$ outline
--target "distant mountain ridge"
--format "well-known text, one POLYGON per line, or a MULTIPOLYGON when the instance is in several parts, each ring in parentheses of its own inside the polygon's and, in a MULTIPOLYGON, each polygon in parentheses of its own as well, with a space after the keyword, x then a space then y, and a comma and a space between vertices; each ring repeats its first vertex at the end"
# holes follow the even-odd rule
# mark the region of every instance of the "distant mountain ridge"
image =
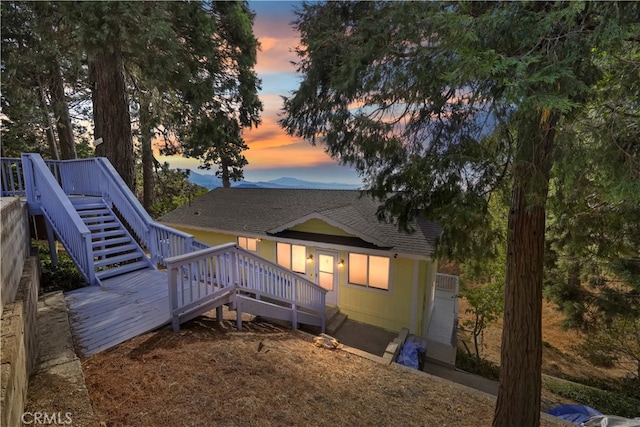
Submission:
MULTIPOLYGON (((291 177, 282 177, 274 180, 254 182, 242 180, 238 182, 232 182, 231 185, 234 188, 277 188, 300 189, 333 189, 352 190, 359 189, 361 186, 357 184, 331 183, 324 183, 302 180, 291 177)), ((222 187, 222 179, 214 175, 203 174, 190 170, 189 181, 193 183, 204 187, 210 189, 222 187)))

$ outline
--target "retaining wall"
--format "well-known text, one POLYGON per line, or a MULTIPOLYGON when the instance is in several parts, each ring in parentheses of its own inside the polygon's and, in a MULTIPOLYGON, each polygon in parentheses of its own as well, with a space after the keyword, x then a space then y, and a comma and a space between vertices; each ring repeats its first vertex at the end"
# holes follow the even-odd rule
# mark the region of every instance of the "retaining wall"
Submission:
POLYGON ((8 200, 2 198, 0 226, 2 230, 0 246, 1 265, 0 284, 2 307, 0 318, 0 346, 2 350, 0 358, 0 426, 15 426, 22 425, 21 418, 26 400, 29 376, 33 372, 37 358, 36 334, 37 305, 40 282, 40 273, 37 252, 29 253, 29 238, 28 217, 25 204, 18 199, 8 200))

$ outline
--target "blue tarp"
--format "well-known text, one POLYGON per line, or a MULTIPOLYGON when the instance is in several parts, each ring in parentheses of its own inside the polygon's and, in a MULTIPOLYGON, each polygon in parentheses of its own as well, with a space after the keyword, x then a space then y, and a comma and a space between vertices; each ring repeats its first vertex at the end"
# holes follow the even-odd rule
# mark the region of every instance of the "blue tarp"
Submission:
POLYGON ((402 365, 416 369, 419 369, 419 353, 423 352, 426 350, 417 344, 411 341, 405 341, 397 360, 397 363, 402 365))
POLYGON ((561 405, 549 411, 547 413, 554 416, 576 424, 579 424, 587 420, 593 416, 602 415, 600 412, 590 407, 583 405, 561 405))

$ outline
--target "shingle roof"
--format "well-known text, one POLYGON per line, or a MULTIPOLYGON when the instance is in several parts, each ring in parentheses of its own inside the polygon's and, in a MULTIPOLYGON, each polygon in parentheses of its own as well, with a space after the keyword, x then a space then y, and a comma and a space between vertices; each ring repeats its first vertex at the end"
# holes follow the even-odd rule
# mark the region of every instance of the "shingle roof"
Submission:
POLYGON ((327 222, 357 236, 369 244, 395 252, 428 256, 432 254, 435 241, 442 231, 437 224, 421 219, 411 224, 416 231, 410 234, 399 231, 395 225, 378 222, 376 215, 378 203, 356 190, 277 189, 233 188, 216 188, 208 193, 173 211, 162 216, 159 221, 172 224, 212 229, 239 235, 246 234, 267 236, 285 231, 288 225, 304 222, 305 217, 323 219, 327 222))

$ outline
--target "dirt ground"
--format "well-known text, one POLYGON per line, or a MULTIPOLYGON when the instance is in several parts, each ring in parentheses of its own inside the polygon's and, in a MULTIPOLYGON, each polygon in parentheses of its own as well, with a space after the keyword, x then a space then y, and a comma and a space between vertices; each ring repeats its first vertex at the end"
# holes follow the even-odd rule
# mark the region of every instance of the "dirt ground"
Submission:
MULTIPOLYGON (((614 368, 607 369, 594 366, 580 356, 576 346, 581 343, 581 338, 576 331, 562 329, 563 314, 555 308, 553 303, 543 300, 542 330, 543 336, 543 364, 542 369, 544 374, 558 377, 589 378, 587 377, 600 378, 608 377, 613 378, 624 377, 627 372, 622 369, 614 368)), ((484 341, 481 350, 481 356, 497 364, 500 360, 500 347, 502 324, 502 319, 488 328, 484 335, 484 341)), ((464 339, 472 352, 473 350, 473 340, 470 333, 459 331, 458 338, 460 346, 464 339)), ((471 315, 464 313, 468 306, 465 300, 461 298, 459 306, 459 325, 461 325, 466 317, 471 315)))
MULTIPOLYGON (((480 426, 491 424, 494 401, 484 395, 434 377, 414 373, 400 367, 386 366, 343 351, 321 349, 314 346, 308 336, 247 317, 242 332, 236 332, 233 320, 228 319, 221 323, 215 321, 212 317, 203 317, 184 325, 179 334, 165 329, 141 336, 83 361, 84 373, 94 409, 102 426, 131 426, 154 425, 193 426, 351 425, 480 426)), ((542 425, 555 425, 545 420, 542 425)))

